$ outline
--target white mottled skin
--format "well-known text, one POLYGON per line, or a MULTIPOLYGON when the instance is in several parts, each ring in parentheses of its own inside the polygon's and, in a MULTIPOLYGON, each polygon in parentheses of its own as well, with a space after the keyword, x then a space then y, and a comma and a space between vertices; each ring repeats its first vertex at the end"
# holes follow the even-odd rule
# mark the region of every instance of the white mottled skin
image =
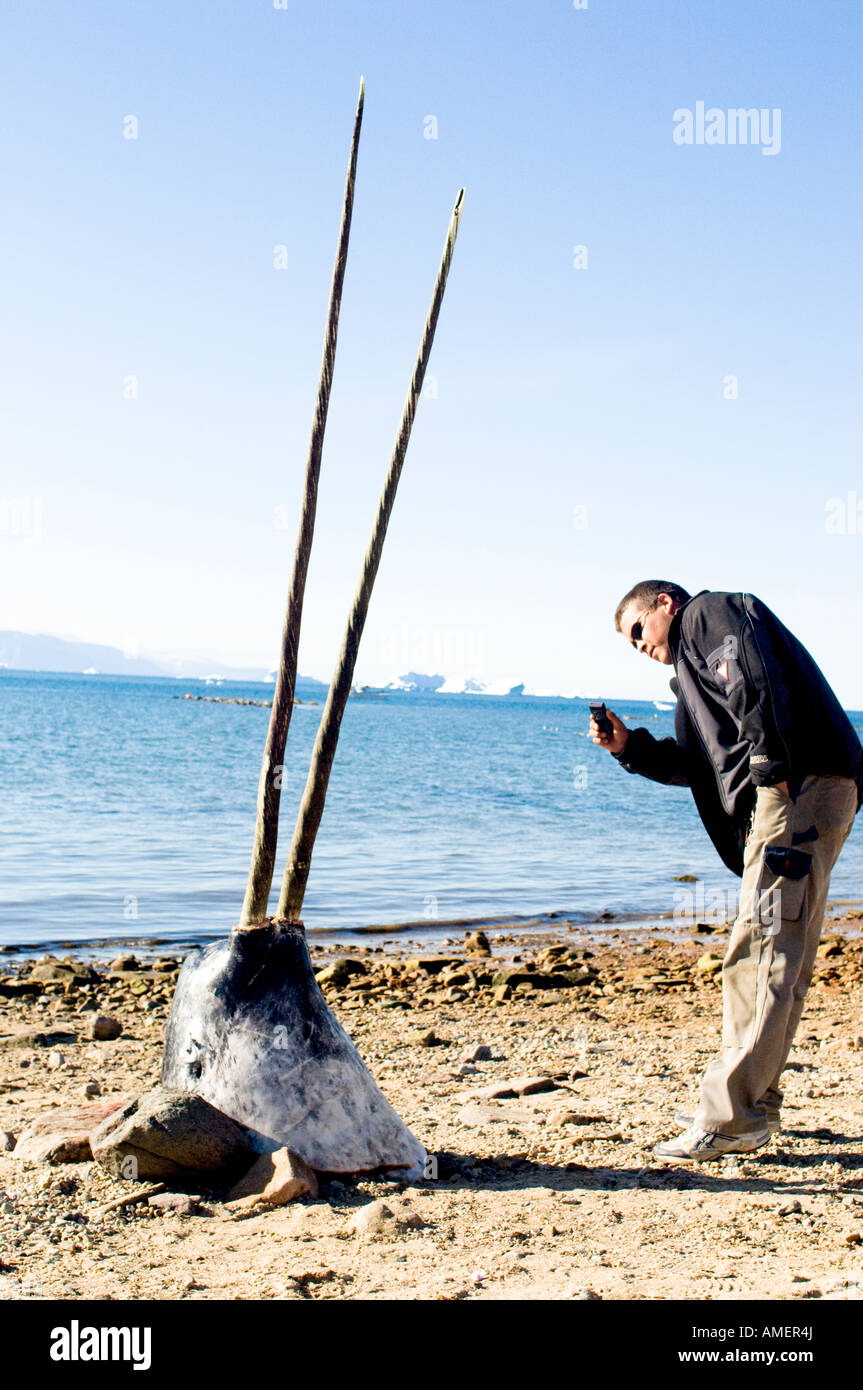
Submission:
POLYGON ((313 976, 302 927, 259 928, 260 933, 233 933, 230 939, 189 956, 181 971, 167 1027, 162 1084, 197 1092, 221 1110, 254 1131, 261 1152, 287 1145, 317 1171, 360 1172, 382 1167, 397 1168, 409 1179, 422 1177, 427 1153, 382 1095, 349 1036, 331 1013, 313 976))

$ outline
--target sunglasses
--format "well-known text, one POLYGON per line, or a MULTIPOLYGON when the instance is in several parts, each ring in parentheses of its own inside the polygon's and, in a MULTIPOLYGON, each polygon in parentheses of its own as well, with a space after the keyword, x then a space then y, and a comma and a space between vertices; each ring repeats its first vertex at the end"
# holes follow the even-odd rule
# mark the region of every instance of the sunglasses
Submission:
POLYGON ((643 627, 644 621, 649 613, 654 610, 649 608, 642 613, 637 621, 633 624, 630 634, 630 642, 634 647, 643 637, 643 627))

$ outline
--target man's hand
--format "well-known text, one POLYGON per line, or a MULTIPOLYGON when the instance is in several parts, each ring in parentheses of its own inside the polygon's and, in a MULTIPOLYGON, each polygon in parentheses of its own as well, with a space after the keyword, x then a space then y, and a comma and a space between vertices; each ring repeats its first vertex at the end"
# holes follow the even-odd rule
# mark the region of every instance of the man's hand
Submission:
POLYGON ((620 754, 626 746, 630 732, 621 721, 610 709, 606 713, 613 730, 611 735, 601 733, 592 716, 590 721, 589 732, 593 742, 613 754, 620 754))

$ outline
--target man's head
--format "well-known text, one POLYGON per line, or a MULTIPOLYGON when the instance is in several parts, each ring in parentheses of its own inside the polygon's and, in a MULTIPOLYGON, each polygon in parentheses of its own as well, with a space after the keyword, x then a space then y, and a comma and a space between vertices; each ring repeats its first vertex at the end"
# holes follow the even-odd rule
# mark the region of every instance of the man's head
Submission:
POLYGON ((672 664, 672 658, 668 643, 668 634, 674 614, 692 596, 679 585, 669 581, 647 580, 636 584, 620 601, 615 612, 615 626, 637 650, 664 664, 672 664))

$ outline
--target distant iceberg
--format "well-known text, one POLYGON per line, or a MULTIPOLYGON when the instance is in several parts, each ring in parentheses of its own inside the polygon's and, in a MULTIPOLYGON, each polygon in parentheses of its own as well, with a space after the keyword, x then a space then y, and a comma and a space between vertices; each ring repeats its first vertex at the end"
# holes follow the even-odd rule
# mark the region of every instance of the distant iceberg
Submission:
POLYGON ((437 674, 428 675, 411 671, 393 678, 383 688, 387 690, 435 692, 445 683, 445 676, 437 674))
POLYGON ((436 693, 457 694, 480 694, 485 693, 485 684, 471 677, 459 676, 453 676, 447 678, 442 685, 438 688, 436 693))
POLYGON ((575 688, 562 690, 554 688, 528 686, 512 677, 498 677, 488 681, 461 674, 448 676, 423 674, 411 671, 390 680, 382 689, 390 691, 450 694, 471 694, 493 696, 524 696, 560 699, 583 699, 594 698, 575 688))
POLYGON ((481 692, 488 695, 494 695, 498 696, 507 695, 522 695, 525 691, 524 682, 518 683, 510 679, 503 678, 488 683, 481 692))

